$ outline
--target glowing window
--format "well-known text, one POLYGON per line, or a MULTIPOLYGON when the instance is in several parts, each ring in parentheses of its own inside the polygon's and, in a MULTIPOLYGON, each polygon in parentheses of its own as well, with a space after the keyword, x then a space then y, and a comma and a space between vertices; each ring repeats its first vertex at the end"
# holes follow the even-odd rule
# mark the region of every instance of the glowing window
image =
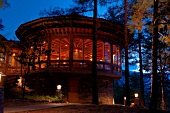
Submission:
POLYGON ((59 60, 60 48, 60 40, 58 39, 53 39, 52 42, 52 47, 51 45, 52 50, 51 55, 51 60, 59 60))
POLYGON ((73 59, 76 60, 83 60, 83 40, 79 38, 77 38, 73 40, 73 59))
POLYGON ((97 61, 104 61, 105 60, 104 57, 104 42, 98 40, 97 43, 97 61))
POLYGON ((60 60, 69 60, 69 55, 70 43, 70 39, 68 38, 63 38, 62 40, 61 38, 60 49, 60 60))
POLYGON ((92 58, 92 40, 88 39, 84 39, 84 60, 90 60, 91 62, 92 58))
POLYGON ((110 45, 107 41, 105 44, 104 54, 105 58, 105 62, 109 62, 110 64, 111 60, 111 50, 110 52, 111 48, 110 50, 110 45))

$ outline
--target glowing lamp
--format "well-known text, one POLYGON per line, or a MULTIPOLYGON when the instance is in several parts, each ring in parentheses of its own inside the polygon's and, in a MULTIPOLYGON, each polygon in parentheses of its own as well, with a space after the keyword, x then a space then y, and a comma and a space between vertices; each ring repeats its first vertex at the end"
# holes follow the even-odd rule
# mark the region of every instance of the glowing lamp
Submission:
POLYGON ((137 93, 134 94, 135 98, 138 98, 139 94, 137 93))
POLYGON ((124 97, 124 100, 126 100, 126 97, 124 97))
POLYGON ((57 90, 60 90, 62 86, 61 85, 57 85, 57 90))

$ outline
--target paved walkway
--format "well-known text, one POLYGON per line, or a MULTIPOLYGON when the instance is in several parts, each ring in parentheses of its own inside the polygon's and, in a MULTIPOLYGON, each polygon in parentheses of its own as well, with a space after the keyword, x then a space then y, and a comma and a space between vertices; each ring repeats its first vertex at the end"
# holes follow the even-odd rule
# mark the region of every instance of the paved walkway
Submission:
POLYGON ((20 106, 6 107, 4 107, 4 113, 6 113, 19 112, 23 111, 36 110, 48 108, 58 107, 72 105, 78 105, 78 103, 67 103, 69 104, 65 103, 48 103, 46 104, 38 104, 34 105, 20 106))

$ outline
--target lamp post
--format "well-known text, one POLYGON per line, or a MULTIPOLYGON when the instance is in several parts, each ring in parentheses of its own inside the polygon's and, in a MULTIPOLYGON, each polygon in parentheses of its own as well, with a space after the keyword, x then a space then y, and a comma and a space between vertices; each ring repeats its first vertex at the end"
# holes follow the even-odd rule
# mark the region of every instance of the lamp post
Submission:
POLYGON ((57 88, 57 95, 60 101, 61 98, 62 100, 62 93, 61 89, 62 85, 58 85, 56 86, 57 88))
POLYGON ((124 105, 126 105, 126 97, 124 97, 124 105))
POLYGON ((134 104, 137 105, 139 105, 139 95, 140 94, 136 93, 133 95, 135 96, 134 100, 134 104))

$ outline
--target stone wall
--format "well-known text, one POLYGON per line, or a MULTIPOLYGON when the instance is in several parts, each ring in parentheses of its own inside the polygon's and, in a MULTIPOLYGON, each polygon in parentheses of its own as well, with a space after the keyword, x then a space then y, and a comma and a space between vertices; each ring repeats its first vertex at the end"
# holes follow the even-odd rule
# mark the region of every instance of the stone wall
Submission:
POLYGON ((0 87, 0 113, 3 113, 4 111, 4 89, 1 85, 0 87))
MULTIPOLYGON (((113 104, 113 78, 104 76, 98 76, 98 81, 97 79, 98 87, 98 96, 99 104, 109 104, 109 105, 113 104)), ((92 101, 92 88, 90 78, 82 78, 84 79, 80 79, 79 86, 79 102, 82 103, 91 103, 92 101)))

